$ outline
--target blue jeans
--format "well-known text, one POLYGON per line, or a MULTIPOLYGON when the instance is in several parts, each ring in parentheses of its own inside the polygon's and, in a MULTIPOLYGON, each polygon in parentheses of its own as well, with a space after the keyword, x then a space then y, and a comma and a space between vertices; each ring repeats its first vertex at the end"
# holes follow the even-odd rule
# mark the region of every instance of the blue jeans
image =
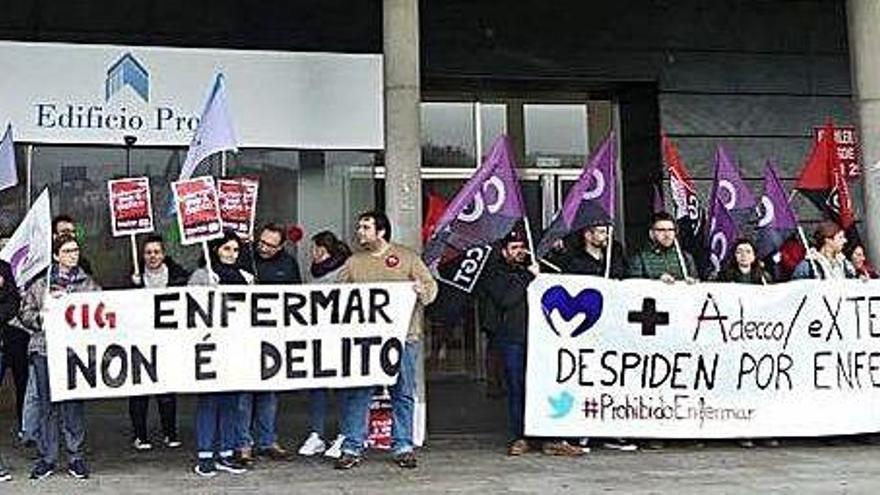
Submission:
POLYGON ((524 412, 525 390, 525 348, 524 344, 508 343, 496 343, 495 348, 500 354, 503 364, 507 389, 508 415, 508 436, 510 441, 523 438, 524 434, 524 412))
POLYGON ((219 448, 219 456, 224 458, 232 456, 236 440, 235 434, 238 412, 237 393, 210 393, 198 395, 196 408, 195 423, 198 458, 203 459, 213 458, 215 450, 219 448))
MULTIPOLYGON (((393 412, 392 435, 392 448, 395 455, 413 451, 413 416, 416 388, 416 362, 420 344, 407 342, 402 353, 399 373, 397 381, 390 389, 393 412)), ((343 408, 342 433, 345 437, 342 447, 343 453, 358 456, 362 455, 367 436, 369 408, 374 387, 362 387, 343 390, 343 408)))
POLYGON ((327 389, 313 389, 309 391, 309 419, 310 431, 316 433, 322 438, 324 438, 325 432, 325 427, 327 400, 327 389))
POLYGON ((34 366, 37 400, 37 414, 40 424, 37 444, 40 460, 53 465, 58 461, 59 456, 60 438, 63 433, 69 462, 84 460, 85 428, 85 413, 83 401, 76 400, 51 403, 50 398, 49 381, 46 356, 32 354, 31 359, 34 366))
POLYGON ((248 392, 237 394, 238 416, 236 424, 236 447, 240 449, 254 447, 259 449, 271 447, 276 441, 276 429, 277 397, 274 392, 248 392), (252 425, 256 435, 256 443, 251 431, 252 425))

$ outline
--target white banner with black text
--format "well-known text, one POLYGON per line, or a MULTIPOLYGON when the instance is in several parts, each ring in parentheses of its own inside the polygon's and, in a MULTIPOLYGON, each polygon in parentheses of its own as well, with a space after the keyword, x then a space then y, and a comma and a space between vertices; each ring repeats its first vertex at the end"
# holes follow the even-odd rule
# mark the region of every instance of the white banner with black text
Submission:
POLYGON ((159 289, 138 289, 67 294, 56 298, 47 294, 45 323, 51 395, 52 401, 167 393, 275 390, 391 385, 396 382, 401 354, 417 297, 410 282, 373 284, 220 286, 159 289))
POLYGON ((541 275, 528 287, 529 327, 527 356, 525 434, 558 437, 707 438, 819 436, 880 431, 880 283, 873 281, 799 281, 767 286, 716 283, 667 285, 657 281, 639 280, 616 281, 586 276, 541 275))

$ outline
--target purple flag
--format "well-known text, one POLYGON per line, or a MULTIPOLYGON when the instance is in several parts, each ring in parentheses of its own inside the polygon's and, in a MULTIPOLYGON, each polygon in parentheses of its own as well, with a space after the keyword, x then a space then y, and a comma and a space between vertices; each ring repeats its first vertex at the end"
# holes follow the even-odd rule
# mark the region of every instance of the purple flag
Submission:
POLYGON ((590 226, 610 224, 614 218, 615 194, 616 141, 612 131, 599 148, 588 160, 578 180, 568 193, 562 207, 545 233, 537 249, 537 257, 544 257, 550 250, 556 241, 563 238, 571 232, 590 226))
POLYGON ((729 211, 725 207, 718 198, 713 205, 710 211, 709 233, 708 238, 709 256, 715 275, 719 272, 723 264, 730 254, 732 246, 738 236, 738 230, 735 222, 729 211))
POLYGON ((507 235, 518 221, 524 218, 525 210, 520 187, 516 174, 514 160, 509 137, 503 134, 497 139, 480 167, 449 203, 443 215, 438 221, 433 235, 426 245, 423 257, 427 265, 433 269, 440 279, 470 293, 488 256, 488 245, 507 235), (479 265, 475 273, 462 274, 462 270, 479 265), (463 259, 476 261, 477 263, 460 263, 463 259), (452 282, 466 280, 462 284, 452 282))
POLYGON ((710 205, 714 205, 716 197, 727 211, 734 211, 754 208, 756 203, 755 198, 743 181, 734 162, 722 145, 717 146, 715 160, 715 175, 711 194, 709 199, 710 205))
POLYGON ((789 204, 784 188, 772 163, 768 161, 765 165, 764 178, 764 192, 760 203, 757 207, 758 224, 757 239, 758 257, 763 258, 776 252, 782 244, 797 228, 797 219, 789 204))

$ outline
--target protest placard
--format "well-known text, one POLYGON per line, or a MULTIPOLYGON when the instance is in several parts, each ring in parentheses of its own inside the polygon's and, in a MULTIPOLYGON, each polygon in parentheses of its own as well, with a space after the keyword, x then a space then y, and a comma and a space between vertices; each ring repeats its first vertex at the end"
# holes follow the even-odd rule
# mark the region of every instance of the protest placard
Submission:
POLYGON ((149 179, 144 177, 116 179, 108 181, 108 189, 112 236, 117 237, 153 232, 154 227, 149 179))
POLYGON ((218 179, 218 188, 219 206, 223 229, 230 229, 245 237, 252 237, 254 225, 258 193, 258 181, 247 178, 218 179))
POLYGON ((198 177, 171 183, 174 197, 180 232, 181 245, 189 245, 222 237, 222 227, 215 185, 212 177, 198 177))

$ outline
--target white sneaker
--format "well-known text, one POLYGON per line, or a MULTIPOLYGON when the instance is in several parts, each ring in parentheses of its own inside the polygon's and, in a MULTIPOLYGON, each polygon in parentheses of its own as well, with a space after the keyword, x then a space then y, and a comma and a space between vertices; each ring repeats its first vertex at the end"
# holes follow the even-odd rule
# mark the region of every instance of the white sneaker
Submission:
POLYGON ((132 444, 132 445, 135 450, 142 451, 147 451, 153 449, 152 444, 147 441, 144 441, 136 437, 132 444))
POLYGON ((342 454, 342 445, 345 439, 345 436, 340 434, 336 438, 332 443, 329 449, 325 451, 324 456, 331 458, 336 459, 340 458, 342 454))
POLYGON ((323 453, 326 449, 326 444, 316 432, 312 432, 300 448, 297 454, 308 457, 323 453))
POLYGON ((638 446, 631 442, 627 441, 623 439, 614 439, 605 442, 603 446, 607 449, 628 452, 638 451, 638 446))

